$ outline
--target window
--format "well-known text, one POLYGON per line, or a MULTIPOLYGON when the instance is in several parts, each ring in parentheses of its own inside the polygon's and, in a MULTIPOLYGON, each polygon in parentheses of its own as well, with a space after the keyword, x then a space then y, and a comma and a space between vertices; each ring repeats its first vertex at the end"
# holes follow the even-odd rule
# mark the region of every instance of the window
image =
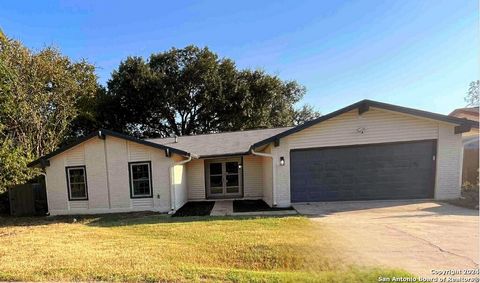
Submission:
POLYGON ((70 201, 77 200, 88 200, 87 187, 86 170, 85 166, 78 166, 76 167, 66 167, 67 180, 68 194, 70 201))
POLYGON ((152 197, 151 174, 151 162, 136 162, 134 163, 129 163, 130 184, 131 192, 131 198, 143 198, 152 197))

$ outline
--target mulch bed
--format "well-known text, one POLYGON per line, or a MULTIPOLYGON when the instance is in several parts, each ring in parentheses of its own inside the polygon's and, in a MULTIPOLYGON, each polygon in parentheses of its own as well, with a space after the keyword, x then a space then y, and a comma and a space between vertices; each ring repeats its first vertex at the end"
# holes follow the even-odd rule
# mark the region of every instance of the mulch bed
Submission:
POLYGON ((267 206, 269 205, 262 200, 260 199, 258 200, 235 200, 233 203, 233 211, 236 212, 249 212, 266 211, 270 211, 289 210, 293 210, 293 208, 291 207, 283 208, 273 207, 267 206))
POLYGON ((215 203, 214 201, 200 201, 196 202, 188 202, 173 214, 173 217, 177 217, 198 216, 208 216, 213 208, 215 203))

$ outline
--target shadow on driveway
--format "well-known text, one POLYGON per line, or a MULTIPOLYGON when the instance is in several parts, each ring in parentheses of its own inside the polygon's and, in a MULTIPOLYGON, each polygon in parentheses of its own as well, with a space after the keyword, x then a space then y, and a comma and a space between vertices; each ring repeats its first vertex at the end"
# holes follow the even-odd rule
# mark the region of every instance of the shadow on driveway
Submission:
POLYGON ((323 202, 301 203, 294 204, 293 207, 301 214, 319 217, 340 213, 357 211, 359 212, 364 211, 381 212, 385 209, 398 212, 401 215, 397 215, 394 217, 412 217, 431 216, 432 214, 443 215, 477 216, 478 216, 480 211, 456 206, 445 202, 426 200, 405 200, 395 201, 383 200, 381 201, 354 201, 332 202, 323 202), (412 215, 412 210, 418 212, 412 215), (401 214, 402 210, 406 214, 401 214), (425 215, 421 215, 422 211, 425 215))

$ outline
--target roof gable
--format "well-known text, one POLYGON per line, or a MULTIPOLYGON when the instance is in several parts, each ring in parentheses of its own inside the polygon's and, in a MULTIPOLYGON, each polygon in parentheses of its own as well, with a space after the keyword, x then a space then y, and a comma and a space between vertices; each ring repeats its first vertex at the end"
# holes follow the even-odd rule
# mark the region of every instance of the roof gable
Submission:
POLYGON ((190 156, 190 153, 182 150, 167 146, 151 142, 109 130, 102 129, 91 133, 79 139, 73 143, 67 145, 59 148, 56 150, 37 159, 38 160, 33 161, 26 166, 31 167, 35 167, 39 165, 42 167, 48 166, 49 162, 47 160, 74 147, 95 137, 103 138, 106 136, 110 136, 119 138, 123 139, 140 144, 164 150, 169 154, 171 153, 175 153, 186 156, 190 156))
POLYGON ((465 119, 458 118, 435 113, 421 110, 394 105, 370 100, 363 100, 343 108, 302 124, 258 142, 257 142, 250 147, 254 148, 262 146, 272 142, 277 142, 282 138, 290 135, 337 116, 355 109, 358 109, 359 114, 369 111, 370 107, 392 111, 415 116, 457 125, 455 129, 455 133, 468 132, 471 127, 478 127, 478 123, 465 119))
POLYGON ((201 158, 213 157, 217 156, 240 155, 248 154, 250 150, 250 146, 254 143, 292 128, 293 127, 283 127, 281 128, 272 128, 240 131, 216 133, 185 136, 178 136, 176 143, 174 138, 170 137, 166 138, 149 139, 145 140, 147 141, 164 145, 191 152, 201 158))

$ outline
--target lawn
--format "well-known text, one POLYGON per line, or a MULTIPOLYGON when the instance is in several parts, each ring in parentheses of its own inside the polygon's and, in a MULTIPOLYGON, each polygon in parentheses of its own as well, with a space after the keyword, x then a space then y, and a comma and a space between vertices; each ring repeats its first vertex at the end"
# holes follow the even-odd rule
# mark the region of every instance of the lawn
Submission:
POLYGON ((172 218, 166 215, 138 213, 84 217, 74 221, 73 217, 55 218, 20 218, 0 217, 0 280, 26 280, 33 281, 58 280, 145 281, 283 281, 340 282, 376 282, 379 276, 407 275, 401 271, 353 267, 342 261, 339 250, 335 248, 335 239, 329 235, 328 230, 304 217, 225 218, 201 217, 172 218))

